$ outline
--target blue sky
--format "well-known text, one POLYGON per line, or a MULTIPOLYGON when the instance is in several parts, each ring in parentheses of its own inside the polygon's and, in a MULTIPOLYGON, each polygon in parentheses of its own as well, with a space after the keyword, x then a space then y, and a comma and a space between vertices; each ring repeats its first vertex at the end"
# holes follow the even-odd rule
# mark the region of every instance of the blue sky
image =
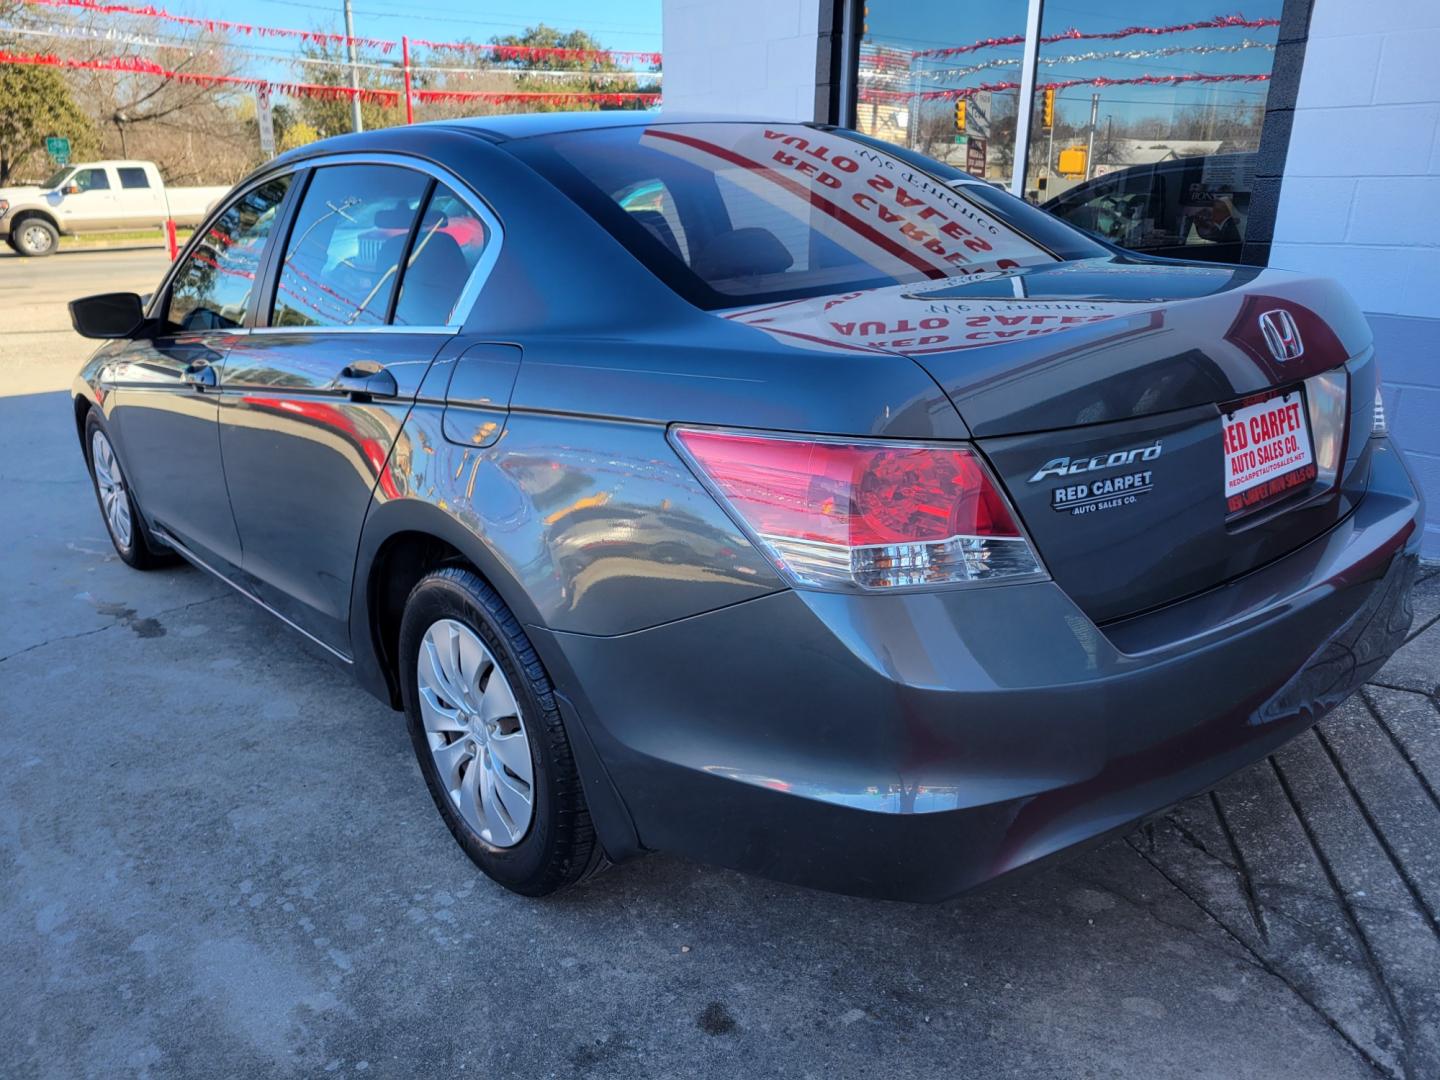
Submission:
MULTIPOLYGON (((482 6, 463 0, 354 0, 356 36, 398 39, 403 34, 440 41, 468 39, 482 42, 497 34, 516 33, 540 21, 564 30, 579 28, 592 31, 607 47, 626 50, 659 50, 661 46, 661 0, 606 0, 602 4, 580 0, 549 0, 532 6, 523 0, 499 0, 495 6, 482 6)), ((175 0, 168 9, 179 13, 301 29, 343 30, 340 1, 249 0, 241 7, 218 0, 175 0)))

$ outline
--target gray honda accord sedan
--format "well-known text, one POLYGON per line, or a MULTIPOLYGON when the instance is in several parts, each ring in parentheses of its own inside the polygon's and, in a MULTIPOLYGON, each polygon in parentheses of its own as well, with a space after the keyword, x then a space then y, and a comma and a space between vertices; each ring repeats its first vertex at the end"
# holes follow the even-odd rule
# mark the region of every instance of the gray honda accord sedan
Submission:
POLYGON ((1301 733, 1375 672, 1407 631, 1422 507, 1401 455, 1387 435, 1370 332, 1355 304, 1330 280, 1256 268, 1127 255, 946 165, 831 126, 626 113, 479 118, 345 136, 284 154, 239 185, 198 232, 151 297, 109 293, 71 304, 77 330, 107 340, 74 382, 74 420, 115 550, 137 570, 183 558, 222 579, 310 640, 382 700, 402 710, 439 816, 479 868, 512 891, 544 895, 641 851, 661 850, 792 882, 876 897, 935 901, 1117 830, 1209 786, 1301 733))

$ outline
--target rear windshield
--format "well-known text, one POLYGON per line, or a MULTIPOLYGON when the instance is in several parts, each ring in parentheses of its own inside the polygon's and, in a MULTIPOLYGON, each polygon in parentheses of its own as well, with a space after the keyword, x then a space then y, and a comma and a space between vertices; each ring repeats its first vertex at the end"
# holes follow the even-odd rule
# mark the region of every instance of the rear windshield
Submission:
POLYGON ((1003 207, 1008 197, 975 196, 976 184, 920 168, 911 154, 903 158, 840 132, 797 125, 718 122, 590 130, 519 140, 507 146, 579 204, 662 280, 697 305, 711 309, 782 301, 815 295, 953 278, 1057 260, 1054 248, 1024 234, 1003 207))

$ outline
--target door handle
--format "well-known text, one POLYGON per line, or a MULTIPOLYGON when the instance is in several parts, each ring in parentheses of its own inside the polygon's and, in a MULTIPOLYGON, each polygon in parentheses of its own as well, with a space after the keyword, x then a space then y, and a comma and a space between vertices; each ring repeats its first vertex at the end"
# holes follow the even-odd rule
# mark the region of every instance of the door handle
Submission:
POLYGON ((399 391, 397 382, 394 376, 388 369, 366 365, 352 365, 342 369, 335 383, 336 388, 350 395, 354 401, 368 401, 375 397, 396 397, 399 391))
POLYGON ((205 361, 197 361, 185 367, 182 377, 184 382, 201 393, 208 388, 213 389, 217 384, 217 379, 214 369, 205 361))

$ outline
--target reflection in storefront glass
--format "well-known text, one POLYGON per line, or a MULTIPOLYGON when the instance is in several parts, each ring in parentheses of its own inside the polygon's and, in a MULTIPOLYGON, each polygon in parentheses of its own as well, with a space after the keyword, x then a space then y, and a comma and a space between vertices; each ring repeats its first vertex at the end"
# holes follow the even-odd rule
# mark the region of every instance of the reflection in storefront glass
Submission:
POLYGON ((1083 0, 1079 5, 1055 0, 1044 7, 1032 133, 1025 179, 1026 196, 1084 229, 1121 246, 1154 254, 1231 262, 1240 258, 1283 0, 1262 0, 1246 6, 1245 15, 1216 16, 1209 0, 1168 0, 1147 6, 1139 25, 1136 6, 1124 0, 1083 0))
POLYGON ((1017 107, 1027 5, 1024 0, 981 0, 957 6, 952 0, 871 0, 866 7, 865 34, 860 45, 855 126, 860 131, 915 150, 996 183, 1009 184, 1014 160, 1017 107))
MULTIPOLYGON (((1216 15, 1210 0, 1165 0, 1137 7, 1132 0, 1047 0, 1041 29, 1024 188, 1026 198, 1118 246, 1160 255, 1229 262, 1241 256, 1283 0, 1258 0, 1242 14, 1216 15)), ((1017 100, 1024 46, 1026 0, 990 0, 959 6, 939 0, 871 0, 866 9, 857 80, 856 125, 859 130, 922 152, 996 183, 1009 184, 1014 163, 1017 100)))

